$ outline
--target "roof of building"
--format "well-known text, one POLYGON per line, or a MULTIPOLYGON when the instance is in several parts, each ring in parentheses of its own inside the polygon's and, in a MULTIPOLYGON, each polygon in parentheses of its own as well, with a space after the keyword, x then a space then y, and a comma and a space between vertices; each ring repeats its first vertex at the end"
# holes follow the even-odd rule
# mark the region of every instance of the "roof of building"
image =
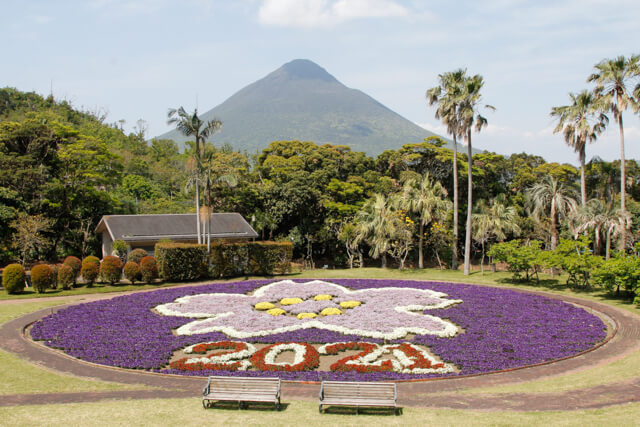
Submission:
MULTIPOLYGON (((107 215, 102 218, 96 228, 96 233, 108 232, 112 240, 137 241, 156 241, 164 238, 174 240, 197 240, 196 219, 196 214, 155 214, 153 215, 107 215)), ((254 238, 259 236, 244 218, 239 213, 213 213, 210 222, 211 238, 254 238)))

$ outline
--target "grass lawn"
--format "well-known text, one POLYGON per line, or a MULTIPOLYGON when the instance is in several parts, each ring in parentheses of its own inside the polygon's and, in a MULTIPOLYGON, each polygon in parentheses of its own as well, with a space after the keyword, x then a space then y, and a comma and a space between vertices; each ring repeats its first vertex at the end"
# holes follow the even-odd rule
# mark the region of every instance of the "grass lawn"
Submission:
MULTIPOLYGON (((188 399, 174 399, 107 401, 88 403, 0 407, 1 424, 14 426, 29 425, 169 425, 178 424, 187 426, 204 424, 289 425, 303 421, 309 425, 368 425, 375 424, 396 425, 416 424, 433 425, 633 425, 638 423, 640 404, 636 403, 594 410, 553 412, 512 412, 445 410, 431 410, 416 408, 406 408, 402 416, 368 415, 319 414, 315 402, 291 400, 288 396, 283 396, 288 407, 280 413, 269 410, 202 409, 199 396, 188 399)), ((521 289, 538 289, 607 303, 640 315, 640 310, 627 301, 614 299, 598 290, 588 292, 564 287, 564 277, 541 276, 541 285, 511 283, 508 272, 463 275, 460 271, 418 270, 401 271, 367 268, 350 270, 316 270, 288 276, 286 278, 361 278, 427 280, 474 283, 521 289)), ((55 373, 21 360, 7 353, 0 353, 0 394, 18 393, 141 389, 141 387, 110 383, 55 373), (42 385, 34 390, 35 383, 42 385)), ((564 391, 619 381, 627 378, 640 376, 640 352, 635 352, 609 364, 559 376, 522 383, 479 389, 461 390, 456 393, 504 393, 564 391)), ((0 323, 39 309, 65 303, 65 299, 48 300, 44 298, 34 302, 0 303, 0 323)), ((56 293, 47 293, 39 297, 102 292, 114 292, 171 286, 165 284, 149 286, 126 286, 82 288, 56 293)), ((1 299, 17 299, 28 297, 24 295, 10 297, 3 293, 1 299)), ((455 399, 455 393, 441 397, 455 399)))
MULTIPOLYGON (((0 395, 87 391, 138 390, 149 387, 92 380, 56 373, 37 365, 22 360, 12 354, 0 350, 0 395)), ((57 300, 32 302, 19 304, 0 304, 0 323, 4 323, 12 319, 28 313, 68 302, 68 300, 57 300)))
POLYGON ((306 426, 339 426, 361 425, 365 426, 390 425, 479 426, 483 425, 576 426, 637 425, 640 404, 636 403, 604 409, 558 412, 504 412, 452 410, 434 410, 405 408, 402 415, 396 416, 386 413, 378 415, 354 415, 352 410, 349 414, 319 414, 316 403, 312 402, 287 400, 288 407, 280 412, 271 410, 203 409, 199 399, 195 398, 128 401, 105 401, 93 403, 6 407, 0 407, 0 416, 5 425, 18 426, 72 425, 85 426, 121 426, 172 425, 189 426, 216 425, 249 425, 294 426, 302 423, 306 426))

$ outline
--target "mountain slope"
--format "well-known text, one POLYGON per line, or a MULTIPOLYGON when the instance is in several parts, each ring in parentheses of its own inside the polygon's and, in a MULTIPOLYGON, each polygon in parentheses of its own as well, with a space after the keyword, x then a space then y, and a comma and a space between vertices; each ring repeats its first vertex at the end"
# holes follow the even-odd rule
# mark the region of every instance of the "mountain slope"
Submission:
MULTIPOLYGON (((397 114, 361 91, 348 88, 321 67, 309 60, 298 59, 288 63, 265 77, 243 88, 221 104, 201 115, 203 119, 208 120, 215 117, 223 122, 222 130, 210 140, 216 144, 228 143, 235 148, 255 152, 264 148, 271 142, 277 140, 299 140, 350 146, 355 151, 362 151, 374 156, 387 149, 396 149, 404 144, 419 142, 433 134, 397 114)), ((156 137, 170 139, 182 143, 187 139, 174 130, 156 137)))

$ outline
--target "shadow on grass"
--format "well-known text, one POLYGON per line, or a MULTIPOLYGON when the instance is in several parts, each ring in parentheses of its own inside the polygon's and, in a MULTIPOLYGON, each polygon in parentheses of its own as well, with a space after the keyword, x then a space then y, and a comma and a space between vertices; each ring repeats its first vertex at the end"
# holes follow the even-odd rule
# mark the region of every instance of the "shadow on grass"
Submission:
POLYGON ((401 415, 403 412, 401 407, 394 408, 392 407, 385 408, 379 407, 367 407, 345 406, 328 406, 323 408, 322 413, 337 415, 364 415, 387 416, 401 415))
POLYGON ((288 403, 281 403, 278 409, 273 403, 263 402, 240 402, 242 403, 231 401, 217 401, 215 402, 210 402, 205 409, 217 409, 231 411, 247 410, 260 411, 267 411, 271 412, 276 411, 283 411, 287 409, 289 405, 288 403))

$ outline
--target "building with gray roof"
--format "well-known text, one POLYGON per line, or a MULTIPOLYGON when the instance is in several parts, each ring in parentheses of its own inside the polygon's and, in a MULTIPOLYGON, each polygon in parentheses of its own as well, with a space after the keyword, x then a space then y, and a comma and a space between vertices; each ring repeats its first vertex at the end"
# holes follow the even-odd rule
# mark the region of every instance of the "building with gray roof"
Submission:
MULTIPOLYGON (((132 249, 141 248, 153 255, 155 244, 162 239, 168 239, 175 242, 188 243, 197 243, 196 214, 152 214, 148 215, 109 215, 103 216, 96 228, 96 233, 100 233, 102 237, 102 252, 103 256, 112 254, 112 244, 114 240, 122 240, 128 243, 132 249)), ((239 213, 215 213, 211 215, 210 223, 211 239, 243 240, 259 237, 247 221, 239 213)))

